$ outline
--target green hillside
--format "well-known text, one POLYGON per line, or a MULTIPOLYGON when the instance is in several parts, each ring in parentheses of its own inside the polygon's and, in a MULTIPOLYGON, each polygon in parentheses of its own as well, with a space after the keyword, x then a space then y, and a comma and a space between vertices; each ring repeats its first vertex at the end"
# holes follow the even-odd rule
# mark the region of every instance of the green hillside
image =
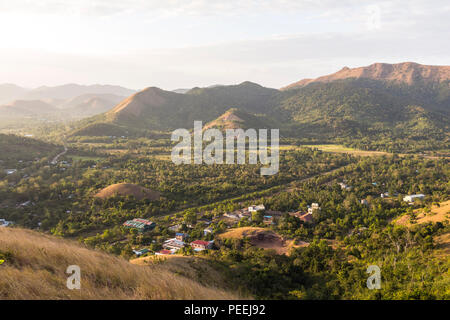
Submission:
POLYGON ((78 126, 77 135, 121 135, 125 131, 130 130, 138 134, 150 130, 170 131, 179 128, 192 128, 195 120, 201 120, 205 123, 210 122, 224 114, 231 106, 235 109, 258 117, 257 124, 263 120, 270 126, 278 127, 283 136, 312 141, 337 141, 343 143, 357 143, 358 147, 369 149, 384 149, 390 151, 407 151, 413 141, 416 149, 426 149, 441 148, 448 142, 450 117, 449 109, 450 99, 450 89, 449 82, 410 85, 371 79, 347 79, 326 83, 313 83, 301 88, 284 91, 267 88, 246 81, 239 85, 208 88, 195 88, 182 95, 152 87, 139 92, 118 104, 114 109, 105 114, 82 121, 78 126))

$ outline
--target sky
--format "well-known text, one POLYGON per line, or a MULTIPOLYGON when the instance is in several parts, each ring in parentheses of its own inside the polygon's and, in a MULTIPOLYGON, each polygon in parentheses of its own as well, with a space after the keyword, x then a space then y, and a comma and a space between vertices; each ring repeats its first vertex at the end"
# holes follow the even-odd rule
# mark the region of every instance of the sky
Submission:
POLYGON ((268 87, 279 88, 304 78, 312 78, 338 71, 345 66, 354 67, 369 65, 375 62, 396 63, 410 61, 434 65, 450 65, 450 1, 411 0, 406 1, 322 0, 58 0, 0 0, 0 83, 11 83, 30 88, 45 85, 53 86, 69 83, 119 85, 134 89, 156 86, 168 90, 252 81, 268 87))

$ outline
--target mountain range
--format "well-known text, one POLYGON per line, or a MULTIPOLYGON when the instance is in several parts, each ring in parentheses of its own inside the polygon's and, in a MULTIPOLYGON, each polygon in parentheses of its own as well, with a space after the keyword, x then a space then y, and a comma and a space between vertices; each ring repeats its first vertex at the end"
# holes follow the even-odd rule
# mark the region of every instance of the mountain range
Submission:
POLYGON ((6 88, 27 98, 0 107, 0 115, 10 115, 15 113, 19 116, 58 112, 70 117, 85 118, 72 125, 71 135, 115 136, 128 135, 144 135, 156 131, 169 131, 179 128, 191 129, 195 120, 202 120, 205 125, 223 128, 237 126, 279 128, 282 136, 314 141, 359 140, 377 143, 387 141, 392 145, 400 141, 408 146, 423 141, 444 144, 449 142, 450 106, 450 66, 430 66, 409 62, 396 64, 376 63, 369 66, 350 69, 346 67, 336 73, 314 79, 304 79, 278 90, 247 81, 237 85, 216 85, 204 88, 168 91, 155 87, 149 87, 138 92, 120 87, 95 85, 91 86, 68 85, 57 87, 43 87, 24 92, 20 88, 10 85, 0 86, 0 94, 4 95, 6 88), (238 121, 229 121, 230 115, 245 120, 243 124, 238 121), (33 109, 27 99, 36 98, 33 109))
POLYGON ((0 88, 0 116, 3 118, 11 118, 30 117, 38 115, 45 116, 49 115, 59 117, 82 118, 105 112, 109 110, 122 100, 136 91, 119 86, 105 85, 86 85, 70 84, 53 87, 44 86, 34 89, 27 89, 11 84, 2 84, 0 88))
POLYGON ((324 83, 331 82, 336 80, 352 78, 361 78, 378 80, 391 81, 399 83, 405 83, 410 85, 414 84, 440 82, 445 81, 450 79, 450 66, 439 66, 423 65, 412 62, 406 62, 395 64, 381 63, 375 63, 365 67, 351 68, 345 67, 335 73, 317 78, 313 79, 304 79, 289 85, 280 90, 288 90, 303 87, 311 83, 323 82, 324 83))
POLYGON ((448 67, 425 66, 411 63, 403 63, 398 65, 376 64, 363 68, 344 70, 335 75, 319 78, 315 81, 300 81, 301 85, 290 86, 282 90, 267 88, 252 82, 244 82, 238 85, 194 88, 182 94, 153 87, 147 88, 128 97, 107 112, 82 121, 73 133, 78 135, 120 135, 127 133, 141 134, 148 130, 166 131, 178 128, 193 128, 194 119, 224 127, 236 125, 236 121, 223 123, 228 116, 227 111, 233 108, 233 113, 239 112, 263 120, 264 126, 279 129, 282 136, 321 141, 327 141, 339 139, 369 139, 375 141, 400 139, 405 141, 430 140, 445 142, 449 140, 450 106, 450 78, 447 73, 448 67), (406 70, 401 78, 401 70, 406 70))

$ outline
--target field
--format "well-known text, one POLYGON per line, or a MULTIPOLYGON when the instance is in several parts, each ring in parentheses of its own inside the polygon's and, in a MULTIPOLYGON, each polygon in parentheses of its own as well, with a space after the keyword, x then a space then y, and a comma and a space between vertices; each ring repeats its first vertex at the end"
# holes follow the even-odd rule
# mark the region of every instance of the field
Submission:
POLYGON ((435 205, 432 206, 430 212, 426 212, 422 209, 416 209, 415 212, 416 216, 415 223, 411 223, 409 215, 405 215, 399 218, 394 222, 398 224, 411 227, 412 225, 417 224, 422 224, 430 222, 434 223, 439 222, 450 221, 450 200, 440 203, 439 206, 435 205))
POLYGON ((251 244, 252 245, 259 248, 276 250, 277 254, 284 254, 288 255, 290 250, 294 247, 303 247, 309 244, 303 241, 300 245, 294 245, 294 241, 286 239, 274 232, 270 230, 265 228, 255 227, 242 227, 240 228, 235 228, 217 236, 221 239, 249 239, 251 244))
POLYGON ((281 145, 279 150, 293 150, 305 147, 316 149, 326 152, 339 153, 343 153, 350 154, 356 156, 377 156, 390 155, 389 153, 380 151, 370 151, 360 150, 343 146, 344 145, 330 144, 317 145, 304 145, 300 146, 286 145, 281 145))

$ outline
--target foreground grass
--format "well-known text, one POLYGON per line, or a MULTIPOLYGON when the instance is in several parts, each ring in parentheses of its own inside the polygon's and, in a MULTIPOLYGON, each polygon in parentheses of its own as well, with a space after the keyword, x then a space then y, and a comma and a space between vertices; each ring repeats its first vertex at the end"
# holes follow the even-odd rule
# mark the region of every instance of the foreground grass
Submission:
POLYGON ((158 264, 144 267, 132 264, 123 259, 82 247, 73 242, 45 235, 28 230, 9 228, 0 228, 0 258, 4 260, 0 267, 0 299, 139 299, 238 299, 238 295, 219 289, 204 285, 170 271, 162 265, 158 264), (81 290, 70 290, 66 287, 67 277, 66 270, 69 265, 78 265, 81 270, 81 290))

